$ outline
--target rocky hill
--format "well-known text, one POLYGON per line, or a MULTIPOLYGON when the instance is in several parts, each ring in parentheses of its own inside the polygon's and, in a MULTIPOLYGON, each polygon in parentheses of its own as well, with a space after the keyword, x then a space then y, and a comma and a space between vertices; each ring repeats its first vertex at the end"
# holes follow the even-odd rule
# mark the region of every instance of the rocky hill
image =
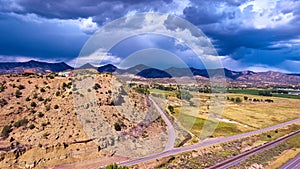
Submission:
MULTIPOLYGON (((20 75, 0 75, 0 168, 49 168, 60 164, 71 163, 82 160, 95 159, 103 159, 103 164, 107 164, 112 158, 127 158, 119 156, 121 152, 112 151, 114 147, 125 145, 117 142, 128 139, 127 143, 133 148, 144 139, 154 140, 151 137, 164 132, 164 125, 157 117, 153 117, 150 121, 144 119, 150 115, 156 113, 153 109, 149 115, 151 105, 145 96, 127 88, 114 87, 112 84, 121 84, 116 82, 112 83, 113 78, 110 73, 75 75, 72 77, 63 77, 57 76, 57 73, 48 73, 46 74, 20 75), (109 134, 104 135, 99 135, 101 129, 109 134), (114 157, 110 156, 114 153, 114 157)), ((125 146, 122 151, 128 151, 125 146)), ((134 151, 141 151, 139 147, 134 151)))

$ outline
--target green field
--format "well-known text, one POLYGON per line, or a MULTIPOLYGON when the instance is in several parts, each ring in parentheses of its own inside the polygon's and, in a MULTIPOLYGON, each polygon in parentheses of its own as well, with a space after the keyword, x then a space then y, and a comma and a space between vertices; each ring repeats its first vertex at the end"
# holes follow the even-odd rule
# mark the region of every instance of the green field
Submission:
POLYGON ((183 127, 191 132, 196 136, 200 136, 202 132, 206 132, 213 131, 209 136, 214 137, 224 137, 239 134, 251 130, 237 124, 229 123, 216 120, 211 120, 213 119, 208 120, 204 118, 201 118, 192 116, 185 114, 180 114, 176 119, 183 127))
MULTIPOLYGON (((232 90, 227 90, 228 93, 246 94, 257 95, 259 95, 259 91, 263 91, 262 90, 254 89, 236 89, 232 90)), ((282 94, 275 94, 277 93, 271 95, 274 97, 288 98, 299 99, 300 99, 300 96, 298 95, 282 94)), ((263 90, 266 91, 272 91, 270 90, 263 90)))

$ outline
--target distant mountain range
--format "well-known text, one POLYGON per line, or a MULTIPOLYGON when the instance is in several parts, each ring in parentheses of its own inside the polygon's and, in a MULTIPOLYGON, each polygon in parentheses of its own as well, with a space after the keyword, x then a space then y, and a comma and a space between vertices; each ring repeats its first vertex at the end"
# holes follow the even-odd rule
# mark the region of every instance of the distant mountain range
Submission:
POLYGON ((70 66, 63 62, 57 63, 52 63, 42 62, 31 60, 32 61, 24 62, 0 62, 0 74, 19 74, 26 70, 30 69, 32 72, 39 73, 53 72, 57 72, 70 69, 72 69, 74 68, 70 66))
MULTIPOLYGON (((192 68, 179 68, 173 67, 166 69, 162 70, 154 68, 144 65, 140 64, 126 69, 120 69, 115 66, 111 64, 103 65, 105 66, 96 67, 88 63, 76 69, 94 69, 100 72, 115 72, 121 74, 133 74, 145 78, 171 78, 169 77, 198 76, 208 78, 217 74, 221 71, 224 71, 226 79, 241 81, 262 81, 273 82, 296 83, 300 84, 300 74, 287 74, 279 72, 275 72, 271 71, 265 72, 241 71, 234 71, 226 69, 211 69, 211 70, 192 68)), ((24 70, 30 70, 36 73, 57 72, 75 69, 63 62, 59 63, 51 63, 35 61, 32 60, 27 62, 0 62, 0 74, 13 74, 11 73, 19 74, 24 72, 24 70)))

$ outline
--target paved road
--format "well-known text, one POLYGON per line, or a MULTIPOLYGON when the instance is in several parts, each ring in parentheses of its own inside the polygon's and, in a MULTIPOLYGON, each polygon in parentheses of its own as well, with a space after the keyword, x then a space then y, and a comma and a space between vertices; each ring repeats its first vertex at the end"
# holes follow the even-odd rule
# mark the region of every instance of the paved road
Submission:
POLYGON ((300 155, 299 153, 296 157, 288 161, 287 163, 280 167, 280 169, 299 169, 300 167, 300 155))
POLYGON ((289 138, 294 136, 300 133, 300 130, 297 131, 292 133, 291 133, 286 136, 279 138, 268 143, 264 144, 260 146, 245 152, 231 158, 227 159, 208 168, 209 169, 226 169, 234 166, 240 163, 245 160, 251 156, 259 153, 272 148, 288 139, 289 138))
POLYGON ((300 121, 300 118, 294 120, 279 124, 271 127, 265 128, 258 130, 241 134, 229 137, 223 138, 214 139, 210 139, 203 141, 200 143, 184 147, 176 148, 174 148, 170 150, 164 151, 160 153, 147 156, 122 162, 118 163, 119 165, 124 166, 130 166, 141 163, 153 160, 164 157, 168 157, 169 156, 174 155, 185 152, 204 147, 222 143, 236 140, 242 138, 258 134, 286 126, 300 121))
POLYGON ((176 136, 175 130, 171 122, 168 118, 163 111, 151 97, 149 97, 150 101, 152 101, 153 104, 160 114, 162 118, 165 122, 167 126, 168 132, 168 140, 166 144, 164 152, 165 151, 167 151, 173 149, 174 147, 176 136))

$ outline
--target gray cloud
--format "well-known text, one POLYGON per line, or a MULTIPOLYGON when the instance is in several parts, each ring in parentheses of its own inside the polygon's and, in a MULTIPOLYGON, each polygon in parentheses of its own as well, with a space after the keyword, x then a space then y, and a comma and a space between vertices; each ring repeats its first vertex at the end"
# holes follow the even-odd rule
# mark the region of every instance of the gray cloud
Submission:
POLYGON ((105 22, 113 20, 125 15, 126 14, 131 11, 145 12, 150 11, 158 11, 165 12, 168 8, 168 4, 172 3, 172 0, 158 0, 146 1, 126 0, 101 0, 103 1, 95 0, 71 0, 73 1, 65 0, 54 1, 52 0, 26 0, 14 1, 0 0, 0 11, 5 12, 12 12, 20 14, 29 14, 33 13, 46 18, 72 19, 93 17, 96 22, 101 25, 105 22))

